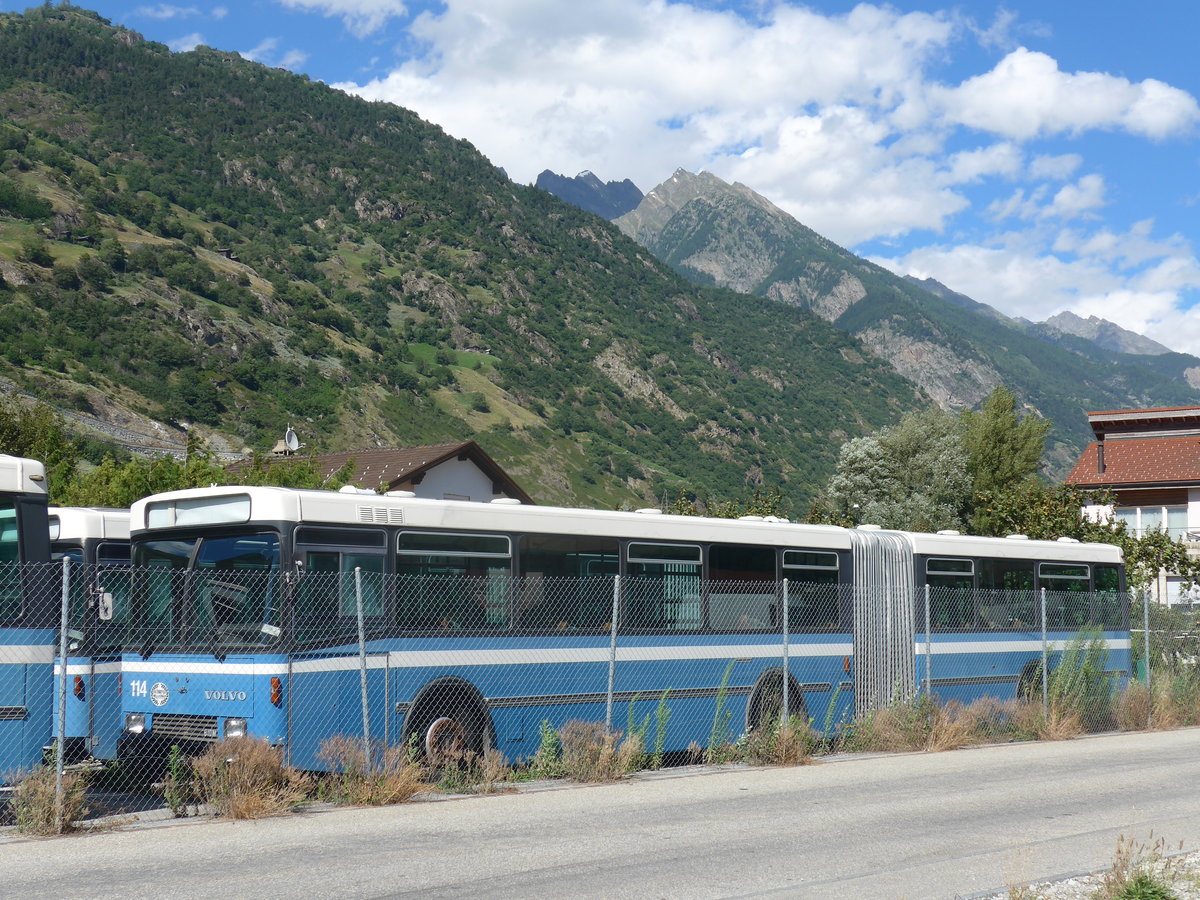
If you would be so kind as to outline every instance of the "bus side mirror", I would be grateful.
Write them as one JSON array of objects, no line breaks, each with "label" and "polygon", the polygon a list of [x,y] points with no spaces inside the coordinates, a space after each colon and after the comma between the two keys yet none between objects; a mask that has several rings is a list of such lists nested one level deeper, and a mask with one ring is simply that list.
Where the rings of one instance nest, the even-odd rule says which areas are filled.
[{"label": "bus side mirror", "polygon": [[102,621],[111,621],[113,617],[113,594],[107,591],[101,590],[98,595],[98,618]]}]

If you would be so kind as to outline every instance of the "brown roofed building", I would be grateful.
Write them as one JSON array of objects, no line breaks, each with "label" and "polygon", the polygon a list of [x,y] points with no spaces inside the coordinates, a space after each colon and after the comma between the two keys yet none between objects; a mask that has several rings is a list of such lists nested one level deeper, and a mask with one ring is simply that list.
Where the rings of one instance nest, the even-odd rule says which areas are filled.
[{"label": "brown roofed building", "polygon": [[[326,478],[333,475],[349,463],[353,464],[352,484],[377,491],[410,491],[419,497],[487,502],[502,498],[516,499],[526,504],[534,504],[533,499],[474,441],[413,447],[376,449],[320,454],[307,457]],[[277,455],[267,459],[267,463],[295,457]],[[231,468],[246,464],[237,462]]]},{"label": "brown roofed building", "polygon": [[[1165,529],[1172,538],[1180,538],[1200,549],[1200,406],[1129,410],[1118,410],[1087,413],[1095,439],[1085,450],[1065,481],[1082,488],[1103,488],[1113,491],[1117,503],[1113,509],[1091,507],[1090,514],[1109,514],[1125,521],[1130,529],[1139,535],[1154,529]],[[1158,597],[1170,603],[1179,597],[1178,580],[1165,573],[1160,579]]]}]

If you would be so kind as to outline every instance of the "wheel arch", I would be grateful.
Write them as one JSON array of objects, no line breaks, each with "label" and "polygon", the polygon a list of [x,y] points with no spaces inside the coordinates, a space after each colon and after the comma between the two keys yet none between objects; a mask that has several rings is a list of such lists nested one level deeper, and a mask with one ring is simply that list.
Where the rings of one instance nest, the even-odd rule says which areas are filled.
[{"label": "wheel arch", "polygon": [[[767,719],[777,714],[782,704],[782,692],[784,672],[780,665],[763,670],[751,691],[746,707],[745,726],[747,732],[755,730]],[[800,686],[793,675],[787,672],[788,686],[788,718],[798,716],[807,724],[808,718],[806,703]]]},{"label": "wheel arch", "polygon": [[478,725],[476,729],[466,728],[471,748],[480,752],[495,745],[495,729],[490,710],[482,693],[474,684],[458,676],[440,676],[428,682],[419,689],[405,714],[400,731],[404,741],[408,742],[415,733],[422,736],[431,723],[444,716],[458,718],[465,714],[472,717]]}]

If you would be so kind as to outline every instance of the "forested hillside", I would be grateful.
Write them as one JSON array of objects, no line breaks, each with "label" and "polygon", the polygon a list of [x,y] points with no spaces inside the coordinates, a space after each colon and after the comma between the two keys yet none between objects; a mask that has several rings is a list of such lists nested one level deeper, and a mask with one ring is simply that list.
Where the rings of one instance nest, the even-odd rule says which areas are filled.
[{"label": "forested hillside", "polygon": [[840,441],[889,422],[921,401],[913,387],[872,356],[860,342],[800,309],[686,282],[607,223],[534,188],[513,184],[475,150],[401,108],[359,100],[294,74],[206,48],[177,54],[78,8],[58,6],[0,18],[0,378],[127,442],[182,446],[185,425],[218,449],[268,449],[291,421],[313,451],[475,438],[540,501],[610,505],[660,499],[685,487],[716,498],[745,494],[748,484],[779,485],[800,508],[829,472]]}]

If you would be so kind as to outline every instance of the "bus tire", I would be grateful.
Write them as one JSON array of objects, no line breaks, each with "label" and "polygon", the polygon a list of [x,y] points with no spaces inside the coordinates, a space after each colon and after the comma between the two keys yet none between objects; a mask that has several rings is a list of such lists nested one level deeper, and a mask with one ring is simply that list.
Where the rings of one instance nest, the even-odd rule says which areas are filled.
[{"label": "bus tire", "polygon": [[[782,668],[777,667],[766,670],[761,674],[752,691],[747,705],[745,729],[749,732],[778,721],[782,706],[783,682],[784,674]],[[798,717],[803,723],[808,724],[808,716],[803,694],[795,678],[788,674],[788,718]]]},{"label": "bus tire", "polygon": [[1023,667],[1018,678],[1017,687],[1017,698],[1023,700],[1041,699],[1041,659],[1029,660]]},{"label": "bus tire", "polygon": [[418,750],[430,764],[440,766],[466,760],[470,756],[479,757],[494,744],[493,723],[484,698],[475,686],[460,678],[446,677],[436,679],[423,687],[417,694],[404,721],[402,733],[406,742],[414,741]]}]

